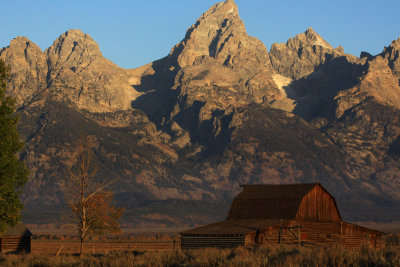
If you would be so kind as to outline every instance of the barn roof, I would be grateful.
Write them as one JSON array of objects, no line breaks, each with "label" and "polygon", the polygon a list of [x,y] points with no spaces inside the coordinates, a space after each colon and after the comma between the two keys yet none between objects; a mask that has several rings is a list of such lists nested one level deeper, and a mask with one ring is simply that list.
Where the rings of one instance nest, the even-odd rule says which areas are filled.
[{"label": "barn roof", "polygon": [[282,224],[280,220],[231,220],[229,221],[222,221],[202,226],[187,230],[180,233],[182,235],[241,235],[268,228],[270,226]]},{"label": "barn roof", "polygon": [[311,183],[307,184],[297,184],[275,185],[241,185],[244,189],[234,199],[228,214],[227,220],[248,219],[260,219],[277,220],[281,219],[290,220],[295,219],[298,210],[302,200],[305,195],[316,186],[322,186],[318,183]]},{"label": "barn roof", "polygon": [[19,222],[14,227],[8,226],[6,230],[6,233],[3,235],[1,236],[32,236],[32,234],[29,230],[23,223]]}]

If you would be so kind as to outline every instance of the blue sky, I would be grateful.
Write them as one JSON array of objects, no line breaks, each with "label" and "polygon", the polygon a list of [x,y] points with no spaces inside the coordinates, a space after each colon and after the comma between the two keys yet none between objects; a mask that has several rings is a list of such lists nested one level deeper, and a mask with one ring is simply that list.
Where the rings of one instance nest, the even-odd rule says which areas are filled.
[{"label": "blue sky", "polygon": [[[184,37],[186,31],[210,6],[221,1],[209,0],[112,0],[34,0],[1,0],[0,26],[0,47],[7,46],[15,36],[25,36],[45,50],[60,35],[68,29],[79,29],[90,35],[99,45],[103,55],[121,67],[130,68],[138,67],[167,55],[172,47]],[[314,0],[234,0],[239,8],[239,13],[246,26],[248,34],[258,38],[269,48],[273,42],[281,43],[311,27],[333,46],[343,45],[345,52],[358,56],[362,50],[373,54],[378,54],[395,39],[400,38],[400,0],[338,0],[334,1]]]}]

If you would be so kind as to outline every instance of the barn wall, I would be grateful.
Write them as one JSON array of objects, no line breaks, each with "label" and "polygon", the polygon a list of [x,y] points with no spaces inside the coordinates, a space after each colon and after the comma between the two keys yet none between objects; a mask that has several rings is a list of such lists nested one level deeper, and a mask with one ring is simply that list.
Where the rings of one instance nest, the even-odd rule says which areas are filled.
[{"label": "barn wall", "polygon": [[371,247],[378,248],[382,248],[382,233],[377,231],[376,231],[356,225],[344,222],[340,222],[340,226],[341,242],[344,245],[348,247],[360,247],[363,245],[367,245]]},{"label": "barn wall", "polygon": [[301,202],[300,206],[296,215],[296,220],[314,221],[327,222],[340,222],[340,216],[336,206],[334,198],[328,193],[320,186],[315,186],[311,191],[304,196]]},{"label": "barn wall", "polygon": [[15,237],[9,236],[4,236],[1,238],[0,245],[0,251],[3,252],[23,252],[30,253],[31,251],[31,237],[29,236],[19,236]]},{"label": "barn wall", "polygon": [[[295,245],[299,243],[298,237],[300,236],[300,241],[303,245],[320,246],[325,246],[340,245],[350,249],[358,249],[365,245],[374,248],[382,248],[381,233],[376,231],[365,228],[355,225],[343,222],[319,222],[293,221],[281,225],[277,225],[268,227],[262,231],[249,233],[245,236],[245,244],[250,246],[260,244],[278,245],[279,244],[290,244]],[[286,229],[289,227],[294,227],[291,229]],[[298,228],[295,226],[301,226]]]},{"label": "barn wall", "polygon": [[196,235],[181,235],[181,249],[196,249],[208,247],[225,248],[232,248],[245,245],[245,235],[229,235],[227,236],[209,235],[200,236]]},{"label": "barn wall", "polygon": [[[261,231],[255,231],[250,233],[246,235],[245,241],[245,245],[249,245],[250,246],[254,245],[267,244],[271,245],[284,244],[298,244],[298,229],[291,229],[291,233],[288,229],[282,229],[281,230],[281,225],[275,225],[267,228]],[[291,223],[282,225],[284,227],[292,226]]]}]

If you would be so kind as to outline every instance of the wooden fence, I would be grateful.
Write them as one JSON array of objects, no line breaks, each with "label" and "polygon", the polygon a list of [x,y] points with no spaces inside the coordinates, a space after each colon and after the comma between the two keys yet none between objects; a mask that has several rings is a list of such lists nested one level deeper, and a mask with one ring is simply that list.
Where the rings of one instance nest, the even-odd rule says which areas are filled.
[{"label": "wooden fence", "polygon": [[[112,251],[139,251],[137,252],[146,251],[170,251],[180,246],[180,242],[172,240],[162,240],[160,241],[147,241],[139,242],[141,241],[121,242],[91,242],[85,243],[84,250],[85,248],[85,253],[98,254],[103,254],[108,253]],[[47,254],[74,254],[79,253],[80,243],[75,241],[41,241],[43,240],[37,241],[33,240],[31,249],[32,253]]]}]

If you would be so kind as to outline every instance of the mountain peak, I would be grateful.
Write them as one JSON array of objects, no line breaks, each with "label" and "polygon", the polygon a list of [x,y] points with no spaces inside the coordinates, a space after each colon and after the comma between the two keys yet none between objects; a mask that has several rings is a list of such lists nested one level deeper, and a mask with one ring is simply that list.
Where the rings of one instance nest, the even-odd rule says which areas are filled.
[{"label": "mountain peak", "polygon": [[[178,64],[182,67],[189,65],[193,65],[195,59],[204,56],[208,56],[216,58],[222,51],[226,42],[232,42],[232,39],[244,39],[248,38],[244,25],[238,14],[238,8],[233,0],[227,0],[227,1],[215,4],[198,19],[195,24],[188,29],[185,38],[173,48],[170,55],[177,57]],[[229,53],[233,53],[236,51],[231,51]]]},{"label": "mountain peak", "polygon": [[31,40],[23,36],[18,36],[20,37],[17,37],[11,40],[10,45],[8,46],[12,47],[15,46],[19,47],[21,46],[25,46],[32,44],[36,46],[37,45],[33,44]]},{"label": "mountain peak", "polygon": [[[228,107],[242,106],[250,102],[269,104],[284,97],[283,92],[278,89],[271,75],[271,67],[266,47],[261,41],[248,35],[243,22],[238,15],[238,8],[233,0],[228,0],[214,5],[199,18],[188,30],[184,39],[173,48],[169,57],[179,70],[179,78],[174,86],[180,89],[180,107],[195,107],[196,102],[205,103],[197,116],[201,122],[211,119],[216,110],[223,110]],[[179,126],[190,127],[192,122],[178,121]],[[181,108],[179,112],[186,112]]]},{"label": "mountain peak", "polygon": [[45,51],[49,57],[52,64],[58,61],[65,62],[74,62],[84,58],[102,57],[98,44],[88,35],[77,29],[73,29],[65,32],[59,38],[55,40],[53,44]]},{"label": "mountain peak", "polygon": [[68,30],[63,34],[62,35],[73,37],[74,36],[84,37],[86,34],[80,30],[78,29],[72,29]]},{"label": "mountain peak", "polygon": [[[280,74],[286,77],[289,77],[293,79],[298,79],[308,75],[314,71],[315,67],[323,63],[328,59],[338,55],[344,55],[343,48],[341,47],[335,49],[310,27],[305,32],[297,35],[293,38],[288,39],[286,43],[280,44],[274,43],[271,47],[269,55],[273,68]],[[331,56],[327,57],[327,54],[331,54]]]},{"label": "mountain peak", "polygon": [[[389,65],[393,73],[398,79],[400,79],[400,38],[396,39],[398,40],[393,40],[389,47],[386,47],[381,55],[384,57],[388,58]],[[400,80],[399,80],[399,84],[400,84]]]},{"label": "mountain peak", "polygon": [[318,35],[314,30],[312,27],[308,27],[306,31],[304,32],[306,35],[307,36],[318,36]]},{"label": "mountain peak", "polygon": [[397,40],[393,40],[390,46],[391,47],[395,48],[396,50],[400,50],[400,36]]},{"label": "mountain peak", "polygon": [[44,87],[46,83],[47,65],[45,57],[40,47],[27,38],[25,37],[15,37],[7,47],[0,49],[0,57],[6,64],[10,66],[10,74],[12,78],[8,86],[11,94],[16,97],[16,102],[17,106],[21,106],[24,102],[29,101],[39,88]]},{"label": "mountain peak", "polygon": [[41,54],[42,52],[41,48],[34,43],[29,39],[25,37],[21,36],[20,36],[11,40],[10,44],[7,48],[3,48],[1,51],[6,51],[7,49],[7,53],[17,53],[21,58],[25,58],[32,54],[33,53],[36,55]]},{"label": "mountain peak", "polygon": [[296,45],[304,46],[305,45],[315,45],[324,47],[325,48],[332,49],[334,48],[317,33],[310,27],[305,31],[306,32],[296,35],[294,39],[293,39],[289,39],[288,43],[291,40],[293,40]]},{"label": "mountain peak", "polygon": [[203,14],[202,18],[204,18],[210,15],[214,15],[216,14],[224,16],[225,15],[229,14],[238,15],[238,8],[234,0],[226,0],[225,2],[221,2],[216,4],[209,9],[208,11]]}]

